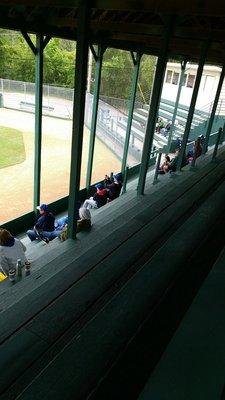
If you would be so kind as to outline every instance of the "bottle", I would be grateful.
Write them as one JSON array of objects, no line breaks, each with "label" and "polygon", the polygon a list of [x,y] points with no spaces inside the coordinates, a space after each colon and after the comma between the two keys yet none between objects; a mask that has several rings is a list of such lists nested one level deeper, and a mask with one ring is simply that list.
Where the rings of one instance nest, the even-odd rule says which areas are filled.
[{"label": "bottle", "polygon": [[13,268],[9,270],[9,280],[14,283],[15,282],[16,274],[16,270],[17,269]]},{"label": "bottle", "polygon": [[21,259],[18,259],[17,262],[16,268],[17,272],[17,276],[20,277],[22,277],[22,266]]},{"label": "bottle", "polygon": [[30,262],[26,261],[25,264],[25,272],[26,276],[29,275],[30,275],[30,269],[31,265]]}]

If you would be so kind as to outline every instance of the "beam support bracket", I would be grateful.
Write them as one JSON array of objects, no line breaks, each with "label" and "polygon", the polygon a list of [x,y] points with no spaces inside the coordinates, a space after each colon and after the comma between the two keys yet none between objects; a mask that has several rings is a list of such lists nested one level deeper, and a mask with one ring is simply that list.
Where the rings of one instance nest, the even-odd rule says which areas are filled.
[{"label": "beam support bracket", "polygon": [[37,54],[37,50],[36,46],[35,46],[27,32],[23,31],[21,31],[21,33],[23,37],[32,51],[35,56]]}]

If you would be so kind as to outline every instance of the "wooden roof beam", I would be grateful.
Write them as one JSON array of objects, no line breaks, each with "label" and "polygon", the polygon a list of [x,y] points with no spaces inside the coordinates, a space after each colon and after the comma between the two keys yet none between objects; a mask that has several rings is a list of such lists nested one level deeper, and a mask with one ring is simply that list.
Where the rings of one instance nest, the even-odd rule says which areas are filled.
[{"label": "wooden roof beam", "polygon": [[118,10],[123,11],[127,10],[131,11],[150,12],[166,14],[195,15],[199,15],[218,16],[225,15],[225,5],[224,0],[217,0],[216,5],[213,1],[207,0],[195,1],[197,0],[166,0],[147,0],[149,1],[141,0],[92,0],[91,5],[93,8],[97,8],[107,10]]},{"label": "wooden roof beam", "polygon": [[42,7],[47,8],[45,7],[62,8],[76,8],[78,5],[78,0],[28,0],[0,0],[0,5],[7,6],[19,6],[36,7],[34,6]]}]

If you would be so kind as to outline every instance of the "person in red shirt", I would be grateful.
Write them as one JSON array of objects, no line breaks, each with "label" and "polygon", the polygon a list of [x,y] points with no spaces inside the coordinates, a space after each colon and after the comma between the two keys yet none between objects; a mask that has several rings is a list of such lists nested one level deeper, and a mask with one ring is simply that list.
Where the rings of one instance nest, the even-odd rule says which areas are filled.
[{"label": "person in red shirt", "polygon": [[90,209],[93,208],[99,208],[106,204],[107,202],[107,198],[108,194],[106,189],[105,189],[103,184],[100,183],[96,185],[95,186],[97,190],[93,197],[91,197],[84,202],[83,207],[84,208]]}]

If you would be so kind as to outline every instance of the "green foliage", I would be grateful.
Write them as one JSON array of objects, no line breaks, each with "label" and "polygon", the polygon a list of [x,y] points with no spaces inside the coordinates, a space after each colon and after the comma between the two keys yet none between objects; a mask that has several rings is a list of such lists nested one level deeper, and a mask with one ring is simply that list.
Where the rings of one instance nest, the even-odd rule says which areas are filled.
[{"label": "green foliage", "polygon": [[131,57],[129,52],[124,51],[110,48],[105,51],[102,73],[101,88],[101,94],[106,96],[125,99],[129,98],[129,94],[130,90],[132,75],[132,70],[133,70]]},{"label": "green foliage", "polygon": [[75,48],[68,50],[66,45],[64,44],[68,42],[57,38],[52,38],[48,44],[44,52],[44,82],[50,84],[54,85],[59,86],[73,87],[74,77],[75,51]]},{"label": "green foliage", "polygon": [[[30,82],[34,82],[35,78],[35,57],[22,35],[18,32],[0,29],[0,55],[1,59],[0,68],[0,78],[25,81]],[[130,52],[116,49],[108,48],[104,54],[100,92],[101,96],[111,97],[121,99],[129,99],[131,87],[133,64]],[[57,38],[52,38],[44,50],[44,82],[51,85],[68,87],[72,88],[74,84],[75,52],[75,42],[70,41]],[[148,102],[152,85],[155,65],[155,56],[143,55],[141,62],[138,85],[137,99],[142,102]],[[92,63],[92,79],[91,90],[93,93],[95,68],[95,62],[93,58]],[[31,38],[35,44],[35,36],[31,34]]]},{"label": "green foliage", "polygon": [[[31,82],[34,82],[35,78],[35,56],[21,34],[18,32],[7,31],[2,29],[0,31],[0,55],[1,59],[0,68],[0,76],[1,78]],[[60,86],[73,87],[75,58],[75,43],[57,38],[52,38],[44,50],[44,83]],[[31,38],[35,44],[35,36],[31,34]]]},{"label": "green foliage", "polygon": [[0,169],[6,167],[14,165],[20,163],[24,161],[26,157],[24,144],[22,132],[15,129],[9,128],[4,127],[0,126]]}]

